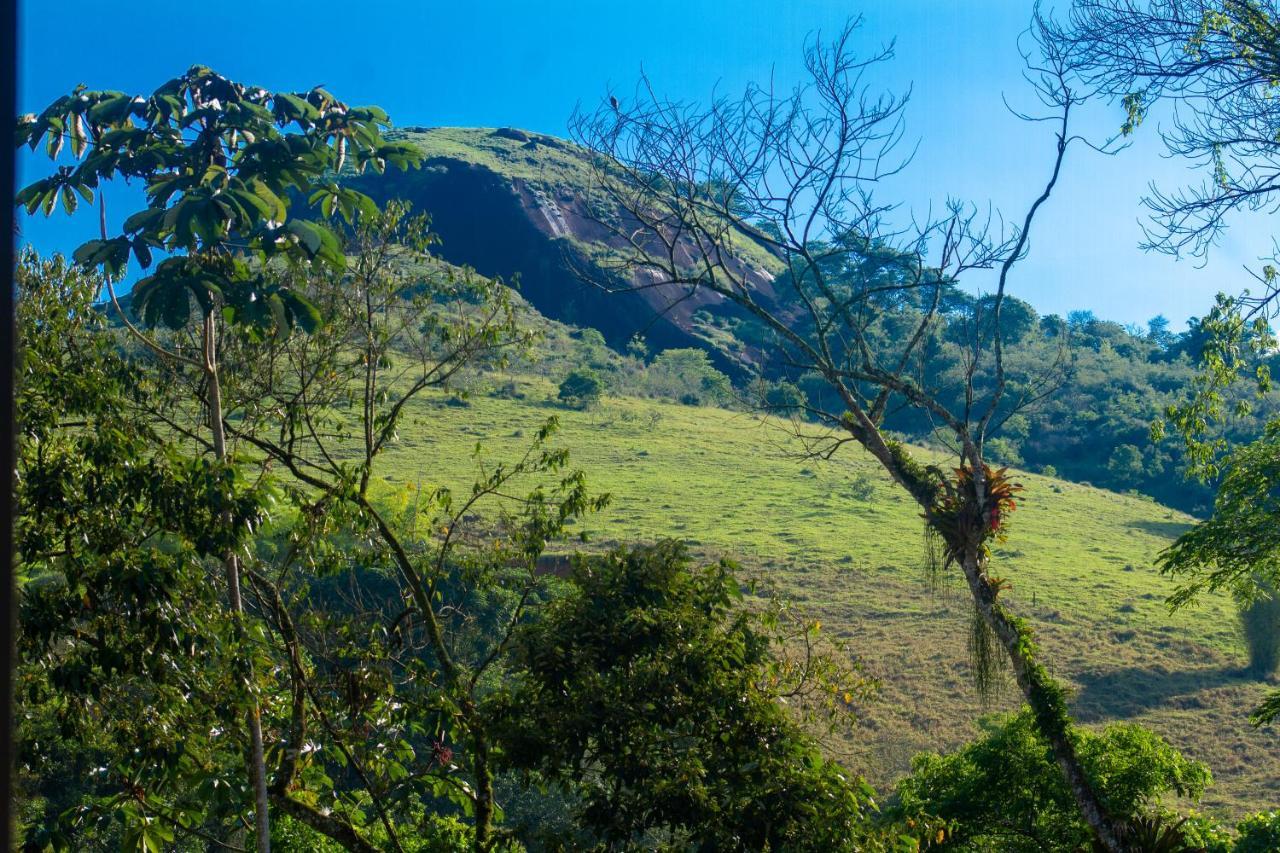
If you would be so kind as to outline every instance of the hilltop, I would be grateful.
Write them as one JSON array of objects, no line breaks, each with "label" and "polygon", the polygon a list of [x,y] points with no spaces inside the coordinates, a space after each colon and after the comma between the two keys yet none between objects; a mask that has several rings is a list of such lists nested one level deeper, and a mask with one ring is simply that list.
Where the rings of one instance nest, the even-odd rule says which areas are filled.
[{"label": "hilltop", "polygon": [[[388,135],[419,147],[427,158],[420,169],[407,173],[363,176],[352,181],[381,203],[391,197],[403,199],[432,215],[433,227],[442,239],[438,254],[452,263],[468,265],[485,275],[519,283],[522,294],[542,313],[554,319],[598,329],[615,349],[622,349],[634,335],[643,335],[654,349],[705,346],[720,368],[733,375],[744,373],[755,357],[749,348],[725,335],[722,329],[743,312],[714,294],[671,285],[659,285],[618,268],[620,239],[602,224],[601,200],[593,198],[593,165],[590,153],[563,139],[512,128],[409,128]],[[746,272],[768,305],[777,306],[771,283],[783,265],[762,246],[744,233],[740,241]],[[623,217],[615,207],[608,207],[612,216]]]}]

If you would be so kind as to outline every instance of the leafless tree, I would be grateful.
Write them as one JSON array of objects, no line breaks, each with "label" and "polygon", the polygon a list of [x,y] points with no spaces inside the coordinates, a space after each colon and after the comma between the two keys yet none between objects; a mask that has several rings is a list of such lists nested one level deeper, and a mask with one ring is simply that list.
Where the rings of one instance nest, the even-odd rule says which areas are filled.
[{"label": "leafless tree", "polygon": [[[864,59],[853,52],[856,21],[829,40],[812,39],[805,49],[806,82],[786,93],[754,85],[738,98],[719,97],[706,106],[664,100],[643,78],[633,98],[575,114],[572,135],[594,155],[594,211],[618,252],[605,287],[659,288],[673,301],[711,293],[763,328],[760,358],[819,375],[840,403],[814,415],[837,431],[826,451],[850,440],[866,449],[919,505],[947,566],[960,567],[983,626],[1002,648],[1087,822],[1108,851],[1126,850],[1122,826],[1102,805],[1075,752],[1063,692],[1040,662],[1030,628],[999,601],[1003,581],[991,573],[990,542],[1002,535],[1003,515],[1013,507],[1012,483],[984,462],[984,443],[1004,418],[1044,393],[1051,381],[1011,385],[999,318],[1012,270],[1026,254],[1032,223],[1055,187],[1069,147],[1085,141],[1072,133],[1070,119],[1080,100],[1068,85],[1071,69],[1040,28],[1031,30],[1027,77],[1048,114],[1023,117],[1052,124],[1053,139],[1047,179],[1016,227],[1000,230],[974,207],[952,202],[943,216],[894,229],[893,208],[874,197],[876,186],[905,167],[910,158],[899,155],[906,98],[872,93],[866,77],[893,54],[891,45]],[[964,358],[962,404],[949,406],[931,386],[923,355],[945,323],[944,298],[967,272],[991,269],[996,283]],[[901,403],[918,408],[948,434],[959,455],[958,474],[923,464],[882,431],[886,410]],[[766,248],[774,271],[761,269],[757,248]]]}]

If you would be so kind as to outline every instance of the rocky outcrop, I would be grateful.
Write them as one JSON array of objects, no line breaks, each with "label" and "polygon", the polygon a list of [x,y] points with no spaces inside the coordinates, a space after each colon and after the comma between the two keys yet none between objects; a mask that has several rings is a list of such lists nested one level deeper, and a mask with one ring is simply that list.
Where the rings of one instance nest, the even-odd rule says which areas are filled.
[{"label": "rocky outcrop", "polygon": [[[597,328],[611,345],[620,348],[634,335],[643,334],[652,350],[692,346],[706,346],[722,368],[737,375],[750,367],[757,353],[729,331],[745,320],[738,308],[714,293],[673,285],[657,286],[641,272],[622,277],[613,263],[624,248],[599,221],[587,199],[591,175],[586,153],[561,139],[517,129],[401,128],[392,134],[421,147],[427,157],[421,169],[407,173],[368,174],[350,180],[378,201],[399,198],[430,214],[442,242],[438,252],[451,263],[471,266],[480,273],[517,283],[522,294],[543,314],[559,321]],[[770,255],[755,245],[759,257],[744,260],[742,267],[766,304],[774,301]],[[693,262],[692,245],[686,247],[687,261]]]}]

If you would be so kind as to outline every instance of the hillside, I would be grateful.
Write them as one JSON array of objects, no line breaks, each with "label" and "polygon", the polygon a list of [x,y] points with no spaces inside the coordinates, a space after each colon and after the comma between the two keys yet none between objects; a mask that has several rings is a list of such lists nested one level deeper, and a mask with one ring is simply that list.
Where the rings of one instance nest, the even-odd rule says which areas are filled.
[{"label": "hillside", "polygon": [[[380,200],[401,197],[432,213],[443,259],[518,282],[523,296],[548,319],[561,354],[529,374],[488,381],[502,393],[477,393],[464,405],[443,395],[414,415],[396,452],[401,485],[440,483],[462,488],[471,483],[470,450],[480,441],[495,460],[516,452],[545,417],[556,413],[566,425],[562,438],[597,489],[615,493],[614,507],[588,525],[597,544],[680,536],[706,556],[730,555],[797,602],[858,651],[885,688],[850,739],[832,746],[882,787],[905,772],[913,753],[956,746],[973,735],[978,714],[1017,703],[1012,691],[992,708],[984,708],[971,687],[966,658],[968,599],[956,591],[929,592],[921,572],[922,530],[916,511],[869,460],[850,450],[829,463],[798,459],[799,445],[781,424],[727,411],[615,396],[595,412],[579,413],[556,406],[552,381],[589,352],[561,322],[596,328],[616,350],[635,333],[644,333],[652,351],[692,346],[708,350],[719,368],[737,377],[752,353],[719,332],[733,312],[698,297],[664,312],[672,296],[658,288],[611,295],[581,278],[609,278],[613,245],[589,214],[590,165],[582,151],[563,141],[514,129],[407,129],[397,132],[427,153],[425,168],[410,174],[361,178],[362,187]],[[1014,583],[1009,600],[1036,625],[1054,667],[1076,690],[1075,711],[1085,723],[1131,720],[1149,725],[1212,767],[1217,781],[1206,804],[1233,812],[1280,800],[1280,782],[1263,769],[1280,761],[1275,737],[1249,728],[1243,714],[1264,688],[1238,675],[1245,659],[1231,602],[1218,599],[1172,616],[1163,604],[1171,585],[1151,568],[1153,557],[1193,520],[1147,499],[1025,473],[1026,500],[996,570]],[[1055,335],[1071,335],[1073,382],[1002,446],[1010,462],[1025,454],[1039,468],[1122,489],[1136,488],[1200,508],[1207,493],[1182,480],[1178,460],[1146,440],[1147,424],[1189,379],[1195,338],[1143,336],[1093,317],[1038,318],[1031,306],[1018,302],[1025,325],[1018,333],[1032,362],[1056,346]],[[768,287],[771,257],[747,241],[743,253],[758,263],[761,287]],[[595,353],[607,376],[617,375],[616,357]]]},{"label": "hillside", "polygon": [[[431,483],[465,489],[475,474],[471,452],[478,441],[492,461],[515,455],[546,417],[557,414],[564,426],[557,441],[572,450],[573,465],[584,467],[594,488],[615,494],[613,506],[587,524],[596,545],[671,536],[683,538],[705,556],[733,556],[750,575],[773,584],[850,645],[885,686],[850,738],[831,747],[881,786],[902,775],[916,751],[953,747],[974,733],[973,719],[985,711],[972,688],[966,662],[967,598],[958,590],[930,593],[921,572],[921,524],[914,508],[865,455],[850,449],[828,463],[797,459],[798,443],[784,425],[728,410],[610,397],[596,411],[578,412],[554,404],[554,386],[540,377],[514,376],[501,393],[478,391],[465,401],[438,394],[412,412],[390,463],[398,488]],[[997,555],[998,573],[1012,580],[1011,602],[1037,626],[1052,666],[1076,688],[1075,709],[1084,722],[1137,721],[1153,727],[1190,755],[1208,762],[1216,780],[1205,805],[1233,812],[1280,800],[1280,782],[1267,768],[1280,764],[1280,744],[1273,734],[1249,728],[1243,714],[1265,688],[1237,674],[1245,662],[1231,602],[1220,598],[1171,617],[1162,602],[1171,585],[1151,568],[1152,557],[1189,523],[1188,517],[1147,500],[1024,473],[1025,498],[1006,546]],[[990,711],[1016,704],[1011,689]]]},{"label": "hillside", "polygon": [[[401,128],[391,134],[420,148],[427,159],[422,169],[350,178],[379,201],[400,197],[432,215],[442,258],[515,283],[540,313],[551,319],[599,330],[619,353],[634,335],[643,335],[651,352],[690,346],[706,350],[715,365],[738,384],[761,365],[761,328],[731,305],[707,292],[652,285],[620,270],[619,240],[596,221],[609,210],[599,202],[592,162],[584,150],[565,140],[513,128]],[[1003,309],[1012,363],[1025,373],[1063,358],[1069,379],[1049,400],[1007,423],[990,452],[1003,462],[1119,491],[1136,490],[1188,512],[1207,514],[1213,489],[1183,477],[1184,463],[1175,444],[1152,445],[1147,435],[1151,422],[1180,397],[1191,378],[1202,338],[1194,324],[1184,333],[1172,332],[1170,321],[1157,316],[1144,332],[1081,311],[1041,317],[1028,303],[1011,297]],[[949,345],[937,347],[925,375],[951,377],[954,388],[962,360],[954,353],[955,342],[967,340],[966,322],[977,312],[974,295],[958,290],[948,296],[950,306],[940,334]],[[775,277],[783,272],[779,260],[744,234],[739,244],[763,305],[788,317]],[[1226,428],[1233,441],[1250,441],[1277,404],[1256,404],[1252,416],[1234,419]],[[931,424],[908,408],[890,413],[888,426],[920,441],[929,436]],[[821,384],[809,389],[804,378],[773,369],[770,376],[798,384],[820,406]],[[1272,372],[1280,371],[1280,355],[1275,355]],[[1038,381],[1030,374],[1015,381]]]},{"label": "hillside", "polygon": [[[351,181],[380,202],[400,197],[432,215],[434,228],[443,240],[438,253],[450,262],[472,266],[482,274],[519,282],[521,291],[539,311],[556,320],[598,328],[614,348],[621,349],[633,335],[644,335],[655,349],[705,345],[725,372],[739,374],[755,355],[734,341],[726,341],[719,328],[742,312],[715,295],[702,291],[691,294],[677,286],[652,286],[652,282],[617,269],[619,239],[599,223],[600,213],[592,194],[592,164],[587,152],[564,140],[512,128],[400,128],[389,135],[418,146],[427,157],[421,169],[408,173],[369,174]],[[741,241],[743,261],[763,299],[773,306],[772,280],[782,265],[761,246],[744,236]]]}]

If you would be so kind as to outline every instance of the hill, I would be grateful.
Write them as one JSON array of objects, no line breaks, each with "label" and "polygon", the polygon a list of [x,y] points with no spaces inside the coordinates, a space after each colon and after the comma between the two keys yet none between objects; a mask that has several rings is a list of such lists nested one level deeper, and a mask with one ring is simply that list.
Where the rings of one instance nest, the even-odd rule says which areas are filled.
[{"label": "hill", "polygon": [[[595,192],[595,166],[589,153],[567,141],[514,128],[401,128],[391,134],[418,146],[427,158],[422,170],[350,178],[379,201],[400,197],[432,215],[442,258],[518,284],[523,295],[547,318],[600,330],[608,344],[620,353],[635,334],[643,335],[651,351],[689,347],[705,349],[715,366],[739,383],[761,367],[811,393],[805,378],[761,363],[762,330],[735,307],[707,292],[653,284],[623,267],[619,238],[598,222],[610,214]],[[1007,422],[991,451],[1000,461],[1119,491],[1136,490],[1190,513],[1207,513],[1213,489],[1185,479],[1178,447],[1151,445],[1148,426],[1187,387],[1201,340],[1195,323],[1179,335],[1163,317],[1154,317],[1147,330],[1130,329],[1080,310],[1067,317],[1040,316],[1030,304],[1010,298],[1002,312],[1012,364],[1027,365],[1032,371],[1061,360],[1065,379],[1062,389],[1035,409]],[[972,333],[967,324],[980,313],[980,299],[957,289],[949,295],[944,325],[924,375],[953,378],[962,367],[954,348]],[[785,275],[780,261],[745,232],[737,243],[763,305],[785,316]],[[890,412],[890,427],[921,442],[928,439],[932,424],[907,408]],[[1233,439],[1246,441],[1257,435],[1273,404],[1266,404],[1227,427]],[[600,284],[629,292],[607,293]],[[1280,372],[1280,353],[1271,369]]]},{"label": "hill", "polygon": [[[656,286],[642,276],[619,269],[621,239],[601,224],[601,202],[593,196],[592,160],[588,152],[564,140],[512,128],[410,128],[394,130],[389,136],[419,146],[426,158],[422,168],[409,173],[366,175],[351,181],[380,202],[398,197],[431,214],[433,227],[442,239],[439,255],[452,263],[469,265],[482,274],[519,282],[522,294],[542,313],[553,319],[599,329],[611,345],[621,350],[634,335],[644,335],[655,349],[704,345],[722,369],[733,375],[744,373],[754,354],[719,331],[733,318],[741,318],[741,311],[713,294],[668,285]],[[782,264],[745,234],[739,243],[749,276],[769,304],[774,305],[772,283]],[[602,285],[631,292],[609,294]],[[687,255],[693,244],[681,244]]]},{"label": "hill", "polygon": [[[799,446],[786,423],[725,410],[622,397],[607,398],[597,410],[580,412],[557,406],[554,385],[539,376],[515,375],[489,380],[465,400],[442,393],[417,406],[387,467],[397,470],[396,488],[437,484],[463,489],[473,480],[475,443],[494,461],[514,455],[549,414],[562,419],[561,439],[596,489],[615,494],[613,506],[586,524],[595,544],[681,537],[706,557],[729,556],[741,561],[747,574],[774,586],[851,646],[885,687],[850,737],[829,746],[882,787],[905,772],[916,751],[948,749],[973,736],[978,715],[1017,704],[1013,688],[986,709],[971,686],[966,657],[968,598],[958,591],[929,592],[921,568],[922,528],[916,511],[869,458],[850,449],[827,462],[798,459]],[[1280,740],[1248,727],[1244,711],[1262,695],[1264,686],[1239,674],[1245,660],[1231,603],[1221,597],[1171,617],[1162,602],[1171,585],[1152,569],[1152,558],[1192,519],[1149,500],[1022,473],[1026,497],[1006,546],[996,554],[997,572],[1013,581],[1010,602],[1035,625],[1053,668],[1075,688],[1074,709],[1084,723],[1132,720],[1156,729],[1189,755],[1208,762],[1217,780],[1205,805],[1234,814],[1280,800]]]}]

